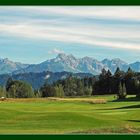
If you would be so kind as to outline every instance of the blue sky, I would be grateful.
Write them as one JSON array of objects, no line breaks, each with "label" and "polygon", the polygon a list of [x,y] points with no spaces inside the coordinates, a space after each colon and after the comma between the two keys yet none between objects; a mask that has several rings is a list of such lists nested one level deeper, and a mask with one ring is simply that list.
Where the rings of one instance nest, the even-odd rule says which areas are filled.
[{"label": "blue sky", "polygon": [[20,6],[1,6],[0,9],[0,58],[8,58],[14,61],[17,61],[25,63],[39,63],[45,60],[50,59],[54,57],[59,53],[73,54],[75,56],[79,58],[81,57],[88,56],[101,60],[105,58],[113,59],[114,58],[120,58],[125,61],[129,63],[136,61],[140,61],[140,7],[127,7],[122,6],[114,7],[110,6],[106,7],[102,6],[86,6],[82,7],[58,6],[24,6],[26,7]]}]

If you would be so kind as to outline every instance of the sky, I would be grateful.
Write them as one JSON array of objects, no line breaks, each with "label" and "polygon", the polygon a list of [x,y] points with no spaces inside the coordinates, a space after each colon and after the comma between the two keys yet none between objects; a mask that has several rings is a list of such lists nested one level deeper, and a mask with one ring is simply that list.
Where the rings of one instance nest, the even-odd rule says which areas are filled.
[{"label": "sky", "polygon": [[44,61],[56,57],[60,53],[73,54],[75,57],[80,58],[86,56],[92,57],[99,60],[107,59],[119,58],[129,63],[140,61],[140,6],[82,6],[17,6],[0,6],[0,58],[8,58],[13,61],[25,63],[39,63]]}]

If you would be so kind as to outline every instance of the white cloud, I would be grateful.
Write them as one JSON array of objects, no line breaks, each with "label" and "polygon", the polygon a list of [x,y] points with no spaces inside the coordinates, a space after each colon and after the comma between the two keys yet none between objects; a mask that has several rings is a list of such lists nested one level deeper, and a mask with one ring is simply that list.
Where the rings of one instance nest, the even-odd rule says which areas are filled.
[{"label": "white cloud", "polygon": [[[140,22],[140,7],[16,7],[16,9],[12,8],[23,13],[26,12],[24,19],[25,23],[21,19],[21,15],[18,22],[18,15],[14,23],[5,24],[0,22],[0,33],[5,33],[12,36],[22,37],[32,39],[47,40],[64,42],[73,43],[78,43],[91,45],[92,47],[97,46],[113,48],[126,49],[136,50],[140,50],[140,24],[126,24],[128,23],[122,24],[119,20],[130,20],[136,22]],[[104,24],[104,22],[99,24],[93,21],[89,23],[86,18],[97,18],[117,20],[120,24],[110,25],[109,21],[108,24]],[[37,17],[34,19],[28,17],[26,21],[26,15],[33,15],[37,14],[40,15],[39,20]],[[61,53],[61,50],[55,49],[50,53]],[[51,18],[47,17],[48,14],[51,17],[51,15],[55,15],[55,17]],[[8,9],[13,9],[10,7],[6,7],[8,11]],[[0,10],[3,10],[0,6]],[[46,15],[46,18],[42,16]],[[82,21],[80,20],[82,16]],[[66,21],[69,19],[70,21]],[[78,17],[80,18],[73,18]],[[60,17],[61,14],[61,19]]]},{"label": "white cloud", "polygon": [[118,19],[125,20],[136,20],[140,21],[140,10],[139,6],[130,6],[132,7],[126,6],[92,6],[59,6],[51,7],[53,6],[43,7],[45,6],[37,7],[32,7],[28,6],[30,7],[23,7],[24,10],[30,12],[35,13],[39,13],[45,15],[49,14],[49,13],[57,15],[62,15],[80,17],[86,17],[90,18],[94,17],[101,18]]},{"label": "white cloud", "polygon": [[55,48],[47,53],[52,54],[58,54],[63,53],[65,52],[59,49]]},{"label": "white cloud", "polygon": [[[79,43],[92,45],[94,48],[94,45],[99,46],[123,49],[125,49],[140,50],[140,43],[133,43],[136,41],[140,39],[140,33],[138,30],[134,32],[134,31],[129,30],[123,31],[123,29],[117,29],[119,30],[114,29],[113,31],[111,30],[90,30],[90,28],[84,29],[83,29],[80,27],[75,28],[71,27],[68,28],[66,27],[61,28],[57,27],[46,27],[31,25],[27,24],[29,25],[0,25],[0,32],[6,32],[9,34],[22,37],[34,39],[48,40],[64,42],[75,43]],[[128,39],[129,41],[130,42],[124,41],[118,41],[117,38],[122,39]],[[113,41],[110,39],[114,39]],[[132,39],[132,43],[131,41]]]}]

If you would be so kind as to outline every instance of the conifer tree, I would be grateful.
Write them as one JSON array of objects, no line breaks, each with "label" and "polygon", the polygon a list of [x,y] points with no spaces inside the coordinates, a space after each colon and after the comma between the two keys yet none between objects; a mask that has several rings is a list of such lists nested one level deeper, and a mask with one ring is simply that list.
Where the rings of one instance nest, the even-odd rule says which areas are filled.
[{"label": "conifer tree", "polygon": [[125,83],[123,83],[122,90],[122,98],[125,98],[127,94],[126,89]]},{"label": "conifer tree", "polygon": [[118,98],[120,99],[122,95],[122,85],[120,81],[118,89]]},{"label": "conifer tree", "polygon": [[127,95],[126,90],[125,83],[122,84],[120,81],[119,85],[118,89],[119,87],[118,92],[118,98],[120,99],[124,99],[126,96]]}]

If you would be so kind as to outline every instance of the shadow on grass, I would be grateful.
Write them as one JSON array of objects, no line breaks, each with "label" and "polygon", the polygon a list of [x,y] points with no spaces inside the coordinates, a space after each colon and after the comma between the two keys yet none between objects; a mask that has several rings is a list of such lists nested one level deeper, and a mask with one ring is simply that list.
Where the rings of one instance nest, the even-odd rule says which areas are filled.
[{"label": "shadow on grass", "polygon": [[140,101],[140,98],[136,97],[130,97],[129,98],[121,99],[117,99],[109,102],[129,102]]},{"label": "shadow on grass", "polygon": [[140,120],[128,120],[126,121],[133,122],[139,122],[140,124]]},{"label": "shadow on grass", "polygon": [[131,109],[136,108],[140,108],[140,105],[130,105],[132,106],[127,106],[116,108],[112,108],[115,109]]},{"label": "shadow on grass", "polygon": [[116,108],[109,108],[99,109],[95,109],[98,110],[111,110],[124,109],[133,109],[140,108],[140,103],[139,105],[135,105],[127,106]]},{"label": "shadow on grass", "polygon": [[[97,109],[98,110],[110,110],[123,109],[129,109],[140,108],[140,104],[138,105],[132,105],[126,106],[115,108],[111,108]],[[129,102],[139,101],[140,103],[140,98],[132,97],[128,97],[130,98],[123,99],[119,99],[111,101],[108,102],[128,102],[131,101]]]}]

